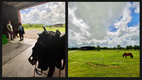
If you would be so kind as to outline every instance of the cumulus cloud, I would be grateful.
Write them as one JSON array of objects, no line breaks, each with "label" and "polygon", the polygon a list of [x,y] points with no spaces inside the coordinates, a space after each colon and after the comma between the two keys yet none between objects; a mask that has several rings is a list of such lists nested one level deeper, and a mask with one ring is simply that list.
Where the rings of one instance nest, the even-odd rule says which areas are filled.
[{"label": "cumulus cloud", "polygon": [[61,23],[65,23],[65,2],[50,2],[48,3],[47,3],[33,7],[29,8],[30,9],[25,9],[25,12],[22,11],[20,12],[24,14],[21,14],[22,23],[34,23],[49,24],[54,24]]},{"label": "cumulus cloud", "polygon": [[133,2],[133,7],[136,8],[135,11],[135,13],[139,13],[140,9],[139,11],[140,7],[140,3],[138,2]]},{"label": "cumulus cloud", "polygon": [[[68,5],[68,43],[69,47],[72,46],[84,46],[88,45],[95,46],[100,45],[110,47],[115,47],[119,44],[124,47],[125,46],[129,44],[133,44],[139,43],[134,41],[138,41],[139,37],[139,24],[136,26],[128,27],[127,24],[131,22],[132,17],[130,8],[135,6],[129,3],[131,2],[86,2],[69,2]],[[118,29],[116,32],[110,32],[107,28],[111,26],[113,26]],[[128,38],[130,40],[125,40]],[[136,10],[138,8],[137,6]],[[112,40],[109,39],[112,38]]]}]

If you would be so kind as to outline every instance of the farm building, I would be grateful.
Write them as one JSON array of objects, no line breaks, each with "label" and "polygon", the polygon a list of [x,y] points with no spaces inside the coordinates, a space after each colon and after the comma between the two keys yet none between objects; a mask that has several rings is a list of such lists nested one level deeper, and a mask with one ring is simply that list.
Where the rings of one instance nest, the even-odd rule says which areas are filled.
[{"label": "farm building", "polygon": [[53,27],[62,27],[64,25],[62,24],[57,24],[53,25]]},{"label": "farm building", "polygon": [[[45,3],[48,3],[46,2],[2,2],[2,33],[4,36],[5,34],[7,38],[9,38],[8,31],[6,27],[6,26],[8,22],[8,20],[10,20],[14,31],[13,34],[15,34],[15,28],[18,28],[19,24],[20,22],[21,24],[21,21],[20,10],[31,7]],[[14,35],[13,37],[15,37]]]},{"label": "farm building", "polygon": [[85,47],[80,47],[80,50],[93,50],[93,47],[91,46],[83,46]]}]

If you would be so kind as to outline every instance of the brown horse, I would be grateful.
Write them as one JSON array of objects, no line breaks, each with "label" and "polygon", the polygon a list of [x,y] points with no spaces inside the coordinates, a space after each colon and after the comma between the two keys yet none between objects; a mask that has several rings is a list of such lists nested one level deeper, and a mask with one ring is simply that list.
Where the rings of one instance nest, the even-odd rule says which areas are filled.
[{"label": "brown horse", "polygon": [[126,52],[121,56],[124,57],[124,55],[126,59],[127,56],[130,56],[132,59],[133,57],[132,53],[126,53]]}]

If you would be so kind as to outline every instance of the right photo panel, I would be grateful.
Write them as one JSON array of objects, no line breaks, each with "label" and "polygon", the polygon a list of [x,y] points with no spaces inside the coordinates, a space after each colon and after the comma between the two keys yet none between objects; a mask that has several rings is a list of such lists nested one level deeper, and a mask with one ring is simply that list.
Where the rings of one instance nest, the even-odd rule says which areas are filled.
[{"label": "right photo panel", "polygon": [[140,2],[68,2],[68,77],[140,77]]}]

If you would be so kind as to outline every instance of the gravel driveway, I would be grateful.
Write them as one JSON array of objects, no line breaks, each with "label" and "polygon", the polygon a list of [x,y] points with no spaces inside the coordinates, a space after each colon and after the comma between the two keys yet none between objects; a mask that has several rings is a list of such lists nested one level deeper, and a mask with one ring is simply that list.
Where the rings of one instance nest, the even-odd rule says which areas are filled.
[{"label": "gravel driveway", "polygon": [[31,29],[33,30],[25,30],[24,38],[37,39],[38,37],[37,33],[39,33],[43,32],[36,29]]},{"label": "gravel driveway", "polygon": [[[37,39],[39,36],[36,34],[39,33],[44,32],[36,29],[31,29],[33,30],[25,30],[24,38],[35,39]],[[62,36],[64,33],[61,32]]]}]

